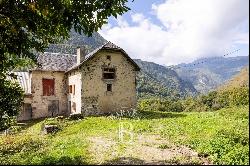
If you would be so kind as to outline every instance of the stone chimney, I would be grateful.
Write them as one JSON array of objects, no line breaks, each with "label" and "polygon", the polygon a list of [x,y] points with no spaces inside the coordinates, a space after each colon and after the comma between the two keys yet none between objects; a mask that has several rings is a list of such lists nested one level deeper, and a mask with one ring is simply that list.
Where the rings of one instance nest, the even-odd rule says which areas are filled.
[{"label": "stone chimney", "polygon": [[85,54],[86,56],[85,51],[85,49],[82,45],[81,47],[77,47],[77,65],[84,61],[85,59]]}]

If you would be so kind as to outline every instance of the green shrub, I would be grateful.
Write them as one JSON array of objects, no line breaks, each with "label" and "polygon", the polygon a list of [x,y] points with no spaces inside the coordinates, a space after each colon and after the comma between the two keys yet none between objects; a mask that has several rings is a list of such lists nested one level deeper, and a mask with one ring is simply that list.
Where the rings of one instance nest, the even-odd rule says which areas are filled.
[{"label": "green shrub", "polygon": [[0,131],[6,129],[11,126],[16,119],[13,117],[17,116],[20,110],[23,98],[23,91],[21,87],[20,87],[18,83],[7,80],[2,80],[0,77]]},{"label": "green shrub", "polygon": [[35,139],[30,136],[19,137],[19,139],[16,139],[15,136],[7,136],[4,141],[0,143],[0,155],[12,154],[17,153],[23,152],[34,151],[38,150],[43,144],[44,146],[44,141],[41,140],[36,138],[37,139]]},{"label": "green shrub", "polygon": [[202,95],[195,98],[190,98],[192,97],[187,98],[182,101],[183,109],[183,110],[187,112],[194,111],[202,112],[203,111],[215,111],[220,109],[234,106],[247,105],[249,104],[249,88],[247,87],[239,87],[241,88],[228,89],[224,91],[214,91],[210,92],[206,95]]},{"label": "green shrub", "polygon": [[243,130],[232,129],[224,130],[226,129],[221,129],[214,135],[212,139],[209,140],[208,146],[202,148],[205,148],[201,150],[201,154],[205,155],[209,154],[212,159],[212,160],[216,162],[216,164],[244,164],[244,165],[248,164],[249,154],[249,139],[245,132],[241,131]]},{"label": "green shrub", "polygon": [[145,99],[140,101],[138,105],[138,109],[142,111],[154,111],[171,112],[182,112],[183,110],[183,106],[181,101],[179,100],[175,101],[172,99],[165,98],[163,99]]}]

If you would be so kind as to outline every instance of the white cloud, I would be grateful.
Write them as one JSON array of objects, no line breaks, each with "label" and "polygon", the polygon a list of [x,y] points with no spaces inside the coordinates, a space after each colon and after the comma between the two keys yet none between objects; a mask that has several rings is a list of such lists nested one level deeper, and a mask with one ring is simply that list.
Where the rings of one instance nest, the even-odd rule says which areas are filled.
[{"label": "white cloud", "polygon": [[152,4],[152,12],[164,27],[153,23],[141,13],[132,14],[131,18],[134,25],[130,25],[123,17],[118,17],[118,26],[107,26],[99,32],[108,40],[112,41],[126,50],[132,58],[139,58],[145,60],[167,65],[185,62],[190,62],[200,57],[214,56],[224,54],[225,50],[229,50],[234,47],[236,43],[245,44],[249,44],[249,29],[249,0],[170,0],[158,5]]}]

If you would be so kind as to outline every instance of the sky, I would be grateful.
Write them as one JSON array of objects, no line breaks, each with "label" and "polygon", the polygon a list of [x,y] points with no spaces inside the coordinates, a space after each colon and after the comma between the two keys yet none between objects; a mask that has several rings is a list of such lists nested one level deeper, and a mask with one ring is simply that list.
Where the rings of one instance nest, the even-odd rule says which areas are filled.
[{"label": "sky", "polygon": [[112,17],[108,19],[108,24],[104,25],[99,32],[105,39],[121,47],[133,58],[153,62],[164,65],[173,65],[183,63],[189,63],[197,59],[218,56],[222,56],[237,49],[241,49],[236,53],[229,56],[249,56],[249,0],[133,0],[129,0],[127,5],[131,10],[116,19]]}]

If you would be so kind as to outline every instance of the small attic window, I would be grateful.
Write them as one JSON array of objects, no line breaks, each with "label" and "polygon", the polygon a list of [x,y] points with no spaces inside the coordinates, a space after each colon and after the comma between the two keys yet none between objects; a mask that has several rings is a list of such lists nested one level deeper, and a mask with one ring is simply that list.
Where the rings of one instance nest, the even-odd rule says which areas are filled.
[{"label": "small attic window", "polygon": [[112,79],[115,79],[115,68],[104,68],[103,71],[103,79],[110,79],[108,80]]},{"label": "small attic window", "polygon": [[112,92],[112,84],[107,84],[107,90],[108,92]]},{"label": "small attic window", "polygon": [[109,55],[106,56],[107,60],[111,60],[111,56]]}]

